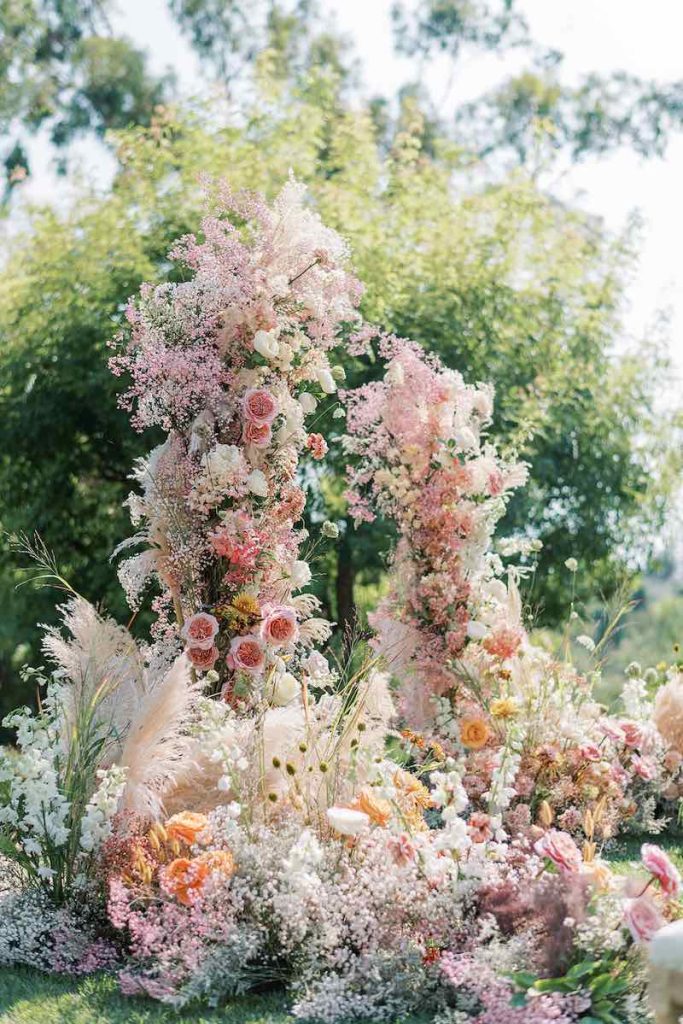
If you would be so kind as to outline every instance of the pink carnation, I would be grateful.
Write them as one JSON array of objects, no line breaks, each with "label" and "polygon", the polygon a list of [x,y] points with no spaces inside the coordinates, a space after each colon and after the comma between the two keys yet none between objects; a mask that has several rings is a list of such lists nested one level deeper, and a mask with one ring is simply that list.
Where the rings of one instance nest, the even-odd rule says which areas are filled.
[{"label": "pink carnation", "polygon": [[261,627],[261,636],[266,643],[273,647],[286,646],[296,642],[299,634],[295,610],[289,606],[281,605],[274,605],[265,612]]},{"label": "pink carnation", "polygon": [[631,762],[631,766],[635,774],[646,781],[651,781],[655,779],[657,775],[657,766],[653,759],[649,757],[645,757],[638,755],[633,755]]},{"label": "pink carnation", "polygon": [[641,944],[649,942],[657,931],[661,928],[664,922],[662,916],[650,894],[644,894],[637,898],[624,901],[624,921],[631,933],[635,942]]},{"label": "pink carnation", "polygon": [[324,457],[328,450],[328,446],[323,436],[318,433],[312,433],[308,435],[306,444],[308,449],[310,450],[314,459],[320,460]]},{"label": "pink carnation", "polygon": [[190,647],[197,649],[207,650],[213,647],[215,637],[219,630],[219,624],[214,616],[203,612],[198,612],[190,617],[185,623],[180,634]]},{"label": "pink carnation", "polygon": [[580,870],[582,862],[581,854],[573,839],[568,833],[553,829],[544,834],[534,845],[535,852],[540,856],[550,859],[562,874],[567,875],[575,873]]},{"label": "pink carnation", "polygon": [[641,858],[644,866],[657,880],[666,896],[674,897],[679,894],[681,883],[681,875],[666,853],[659,846],[652,844],[644,844],[641,849]]},{"label": "pink carnation", "polygon": [[245,419],[257,425],[271,425],[278,413],[278,405],[276,400],[270,392],[263,388],[249,388],[244,396],[242,406]]},{"label": "pink carnation", "polygon": [[249,672],[253,674],[261,673],[265,663],[265,655],[263,646],[259,639],[252,635],[233,637],[230,647],[230,651],[227,658],[227,662],[230,668]]}]

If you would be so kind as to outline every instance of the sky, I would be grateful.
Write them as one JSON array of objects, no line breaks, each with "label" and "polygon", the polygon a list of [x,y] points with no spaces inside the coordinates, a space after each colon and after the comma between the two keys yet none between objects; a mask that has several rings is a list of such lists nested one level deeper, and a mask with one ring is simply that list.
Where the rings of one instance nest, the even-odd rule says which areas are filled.
[{"label": "sky", "polygon": [[[642,222],[639,265],[627,291],[626,336],[641,337],[655,321],[658,309],[670,312],[669,343],[680,376],[683,381],[683,262],[680,243],[683,236],[683,133],[672,137],[665,158],[645,160],[624,149],[609,157],[592,158],[557,172],[551,183],[554,193],[603,218],[610,229],[618,232],[634,210],[640,211]],[[518,0],[519,9],[526,15],[536,42],[565,52],[564,77],[569,81],[587,71],[606,72],[625,69],[646,78],[673,80],[683,77],[683,0],[648,0],[646,11],[638,0]],[[369,94],[393,95],[401,84],[414,77],[414,64],[393,54],[390,14],[391,0],[321,0],[322,6],[353,40],[362,64],[363,83]],[[148,50],[154,70],[175,69],[182,93],[196,94],[202,90],[201,67],[168,13],[165,0],[119,0],[115,25]],[[515,57],[476,54],[459,61],[456,73],[446,59],[438,59],[424,69],[424,80],[440,112],[445,115],[456,104],[473,98],[516,69]],[[105,185],[112,171],[111,161],[100,147],[86,142],[80,146],[82,175]],[[31,198],[48,198],[69,187],[43,170],[30,185]],[[38,140],[33,164],[47,164],[47,148]]]}]

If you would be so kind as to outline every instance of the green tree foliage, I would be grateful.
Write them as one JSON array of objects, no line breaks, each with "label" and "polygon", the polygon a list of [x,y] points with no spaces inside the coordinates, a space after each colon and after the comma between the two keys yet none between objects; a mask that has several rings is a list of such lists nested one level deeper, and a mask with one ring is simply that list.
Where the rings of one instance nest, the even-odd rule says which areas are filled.
[{"label": "green tree foliage", "polygon": [[610,75],[586,74],[575,85],[562,82],[563,53],[541,49],[530,36],[529,26],[516,7],[515,0],[409,0],[400,0],[392,7],[398,51],[425,59],[439,52],[457,61],[466,47],[503,52],[516,49],[525,53],[529,67],[510,76],[490,92],[455,110],[455,137],[480,155],[509,154],[523,165],[537,149],[540,137],[575,161],[589,154],[603,154],[626,144],[643,156],[662,155],[671,132],[683,126],[683,81],[664,83],[643,79],[621,70]]},{"label": "green tree foliage", "polygon": [[156,78],[148,73],[144,54],[128,39],[112,36],[107,18],[110,3],[106,0],[0,0],[0,134],[9,187],[23,179],[30,170],[25,145],[26,135],[48,124],[51,141],[61,148],[78,135],[89,131],[102,137],[108,129],[135,124],[149,124],[153,109],[165,98],[171,77]]}]

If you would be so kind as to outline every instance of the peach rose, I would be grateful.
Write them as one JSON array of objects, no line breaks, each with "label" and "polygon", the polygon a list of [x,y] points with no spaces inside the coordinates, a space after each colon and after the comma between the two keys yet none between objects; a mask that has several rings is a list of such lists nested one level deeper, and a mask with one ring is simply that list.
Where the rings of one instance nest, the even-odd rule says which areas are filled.
[{"label": "peach rose", "polygon": [[214,616],[204,612],[198,612],[187,619],[181,631],[181,635],[189,647],[197,649],[208,649],[213,646],[215,637],[219,630],[219,623]]},{"label": "peach rose", "polygon": [[490,736],[490,730],[488,725],[484,719],[480,718],[463,718],[460,722],[460,738],[462,743],[467,749],[478,750],[485,746]]},{"label": "peach rose", "polygon": [[181,812],[171,817],[165,824],[165,828],[170,838],[181,840],[190,845],[194,844],[197,840],[198,835],[208,826],[208,818],[204,814],[186,811],[187,812]]},{"label": "peach rose", "polygon": [[199,647],[190,647],[186,652],[193,666],[200,671],[207,671],[213,668],[219,654],[218,648],[214,645],[207,649]]},{"label": "peach rose", "polygon": [[270,443],[272,436],[272,430],[270,425],[266,423],[262,424],[256,423],[253,421],[249,420],[245,423],[243,435],[245,443],[252,444],[256,447],[264,448]]},{"label": "peach rose", "polygon": [[265,663],[265,655],[261,641],[252,635],[234,637],[231,642],[230,650],[227,660],[230,668],[246,671],[253,674],[261,673]]},{"label": "peach rose", "polygon": [[190,860],[186,858],[177,858],[165,867],[162,872],[162,878],[163,884],[167,891],[186,907],[192,905],[193,897],[201,888],[209,873],[209,868],[197,858]]},{"label": "peach rose", "polygon": [[257,425],[271,425],[278,413],[278,405],[276,400],[270,392],[263,388],[249,388],[244,396],[242,406],[245,419]]},{"label": "peach rose", "polygon": [[289,606],[281,605],[275,605],[264,611],[264,615],[261,627],[261,636],[266,643],[275,648],[292,644],[297,640],[299,633],[295,610]]},{"label": "peach rose", "polygon": [[650,941],[654,935],[664,924],[664,920],[652,897],[647,893],[637,898],[624,901],[624,921],[636,943],[644,944]]},{"label": "peach rose", "polygon": [[655,844],[644,844],[641,849],[641,858],[643,865],[659,882],[662,890],[667,896],[674,897],[679,894],[681,885],[681,877],[678,870],[664,851]]},{"label": "peach rose", "polygon": [[217,873],[224,877],[229,878],[234,874],[235,868],[235,862],[232,853],[228,850],[216,850],[212,851],[206,851],[195,858],[195,862],[206,867],[209,874]]},{"label": "peach rose", "polygon": [[550,859],[562,875],[574,874],[580,870],[582,863],[581,853],[571,836],[567,833],[556,829],[550,829],[534,845],[534,850],[539,856]]}]

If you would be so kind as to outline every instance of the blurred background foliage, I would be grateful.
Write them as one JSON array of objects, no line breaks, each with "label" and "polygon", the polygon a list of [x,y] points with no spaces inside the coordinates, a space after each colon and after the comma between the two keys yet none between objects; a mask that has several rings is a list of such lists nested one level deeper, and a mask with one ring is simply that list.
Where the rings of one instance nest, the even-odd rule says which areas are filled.
[{"label": "blurred background foliage", "polygon": [[[26,577],[11,541],[22,531],[38,531],[75,587],[125,621],[126,611],[108,553],[129,530],[123,508],[131,462],[156,441],[133,433],[115,398],[122,385],[107,370],[108,347],[128,299],[142,281],[168,276],[171,240],[197,226],[203,208],[198,173],[225,176],[234,185],[276,193],[291,170],[306,183],[322,217],[350,240],[355,268],[366,286],[362,313],[386,329],[414,338],[472,381],[492,380],[497,392],[493,437],[530,463],[530,485],[512,501],[502,531],[543,541],[525,596],[541,627],[554,629],[566,620],[572,602],[565,559],[578,559],[575,604],[600,631],[599,602],[608,602],[646,565],[679,493],[682,409],[661,403],[669,369],[664,341],[655,336],[625,350],[621,314],[638,243],[636,223],[615,238],[595,219],[561,202],[538,185],[538,167],[561,151],[573,159],[627,142],[646,155],[661,153],[669,132],[680,126],[682,85],[592,77],[576,90],[559,86],[560,54],[539,53],[512,1],[435,0],[395,5],[396,46],[419,61],[436,48],[456,61],[465,47],[528,52],[529,71],[443,121],[416,83],[396,97],[363,98],[350,43],[332,32],[314,0],[285,3],[243,0],[168,0],[179,26],[231,101],[193,103],[174,94],[173,75],[153,76],[135,43],[111,34],[105,0],[0,0],[0,128],[7,170],[6,211],[13,205],[12,192],[31,171],[23,144],[33,130],[48,130],[64,170],[76,134],[104,135],[117,164],[112,187],[99,193],[82,190],[73,204],[27,210],[23,231],[7,234],[0,283],[0,523],[5,536],[0,553],[0,711],[28,698],[17,683],[20,663],[39,656],[37,622],[54,622],[55,593],[16,586]],[[344,514],[342,455],[337,444],[312,493],[312,518],[333,517],[341,528],[339,544],[317,568],[316,585],[330,615],[343,625],[377,601],[391,536],[382,522],[353,531]],[[630,640],[617,637],[618,663],[636,642],[657,660],[668,655],[683,609],[674,571],[665,586],[631,614]],[[372,377],[373,367],[342,356],[350,387]],[[323,429],[335,437],[341,428],[330,411]]]}]

